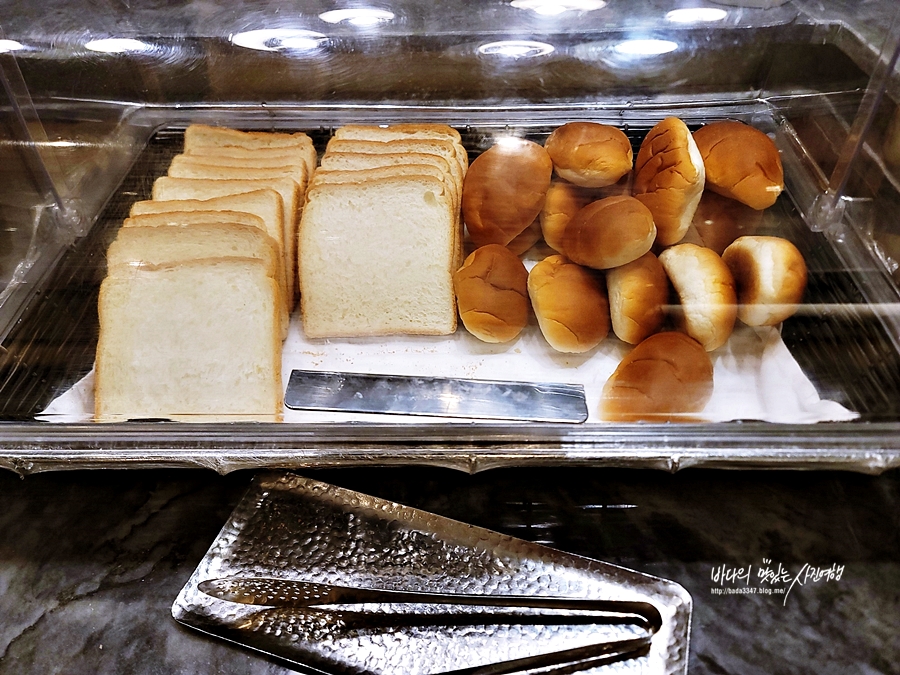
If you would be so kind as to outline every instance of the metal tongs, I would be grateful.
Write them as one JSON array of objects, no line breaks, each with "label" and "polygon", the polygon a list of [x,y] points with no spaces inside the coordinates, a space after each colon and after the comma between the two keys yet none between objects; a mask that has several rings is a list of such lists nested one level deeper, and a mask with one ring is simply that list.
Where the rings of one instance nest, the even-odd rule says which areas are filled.
[{"label": "metal tongs", "polygon": [[645,655],[649,651],[652,637],[662,624],[662,618],[656,607],[649,602],[537,596],[440,593],[352,587],[264,577],[231,577],[203,581],[197,585],[200,591],[219,600],[262,607],[308,609],[326,606],[370,604],[413,604],[561,610],[579,614],[459,613],[409,613],[389,614],[346,611],[339,614],[340,618],[369,627],[389,625],[395,626],[503,623],[513,624],[532,623],[592,623],[636,625],[647,632],[643,636],[581,647],[454,671],[451,675],[501,675],[509,673],[555,674],[572,673]]}]

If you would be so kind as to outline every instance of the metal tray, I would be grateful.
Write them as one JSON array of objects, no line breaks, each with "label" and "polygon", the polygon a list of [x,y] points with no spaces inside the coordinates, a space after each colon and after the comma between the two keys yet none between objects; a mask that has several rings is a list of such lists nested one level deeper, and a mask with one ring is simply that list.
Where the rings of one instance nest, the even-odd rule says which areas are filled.
[{"label": "metal tray", "polygon": [[616,640],[636,639],[635,627],[581,614],[586,623],[572,621],[579,612],[529,609],[507,610],[501,618],[496,608],[375,602],[355,606],[294,609],[236,603],[207,595],[197,587],[204,581],[225,577],[263,577],[355,587],[407,590],[441,594],[496,595],[530,598],[601,599],[648,603],[657,609],[662,620],[645,655],[617,662],[610,668],[526,668],[495,672],[616,672],[673,675],[687,672],[692,600],[685,590],[675,583],[562,552],[376,498],[287,473],[258,476],[173,604],[173,617],[185,625],[301,666],[305,672],[365,675],[403,672],[412,675],[451,672],[489,673],[502,662],[583,649]]},{"label": "metal tray", "polygon": [[[0,465],[21,473],[72,468],[198,466],[225,472],[240,468],[422,463],[474,471],[500,466],[571,463],[673,469],[689,466],[811,468],[838,468],[875,473],[900,465],[898,422],[900,418],[900,354],[879,307],[890,309],[895,286],[877,261],[849,268],[834,246],[858,248],[857,260],[866,260],[864,246],[842,232],[814,232],[804,220],[805,210],[790,200],[815,191],[802,167],[803,153],[788,119],[760,101],[736,104],[686,105],[676,108],[524,105],[513,110],[394,107],[372,110],[349,106],[311,108],[201,108],[181,111],[176,119],[167,109],[137,109],[122,128],[149,138],[88,234],[70,248],[31,300],[6,342],[0,368]],[[789,193],[776,206],[780,231],[795,241],[806,256],[811,275],[803,311],[783,324],[782,339],[820,395],[860,414],[856,421],[812,424],[766,423],[745,419],[712,424],[664,425],[586,425],[474,423],[315,422],[285,425],[136,423],[109,425],[44,423],[34,416],[91,370],[96,342],[96,294],[105,272],[104,253],[132,202],[148,195],[154,178],[164,173],[172,156],[179,151],[185,120],[227,123],[242,128],[305,129],[321,148],[338,124],[412,118],[456,124],[473,156],[488,146],[496,133],[514,133],[541,141],[554,126],[572,119],[590,119],[619,124],[637,144],[655,120],[676,113],[692,125],[729,116],[750,121],[773,134],[784,155]]]}]

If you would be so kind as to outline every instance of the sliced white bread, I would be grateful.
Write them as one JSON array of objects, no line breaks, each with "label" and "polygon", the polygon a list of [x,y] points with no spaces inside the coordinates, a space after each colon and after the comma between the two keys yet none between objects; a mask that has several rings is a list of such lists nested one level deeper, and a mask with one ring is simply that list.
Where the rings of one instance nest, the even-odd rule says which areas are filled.
[{"label": "sliced white bread", "polygon": [[452,202],[442,182],[433,176],[398,176],[355,183],[316,184],[309,192],[299,236],[301,303],[304,332],[313,338],[409,334],[439,335],[452,333],[457,325],[452,275],[458,240],[458,221],[452,213]]},{"label": "sliced white bread", "polygon": [[360,170],[384,167],[408,165],[426,165],[435,167],[446,176],[446,182],[455,201],[459,204],[461,197],[461,188],[457,183],[450,169],[450,164],[445,158],[438,155],[423,153],[370,153],[335,152],[324,154],[318,171],[345,170]]},{"label": "sliced white bread", "polygon": [[[259,259],[265,263],[267,272],[279,281],[280,315],[280,333],[283,340],[287,336],[290,310],[284,298],[286,292],[283,260],[275,243],[264,230],[256,226],[219,220],[208,223],[189,223],[177,218],[176,214],[148,214],[127,219],[107,251],[108,275],[129,275],[135,266],[156,266],[206,258],[244,257]],[[184,215],[197,216],[206,212],[192,212]],[[142,221],[148,224],[143,226],[136,224]]]},{"label": "sliced white bread", "polygon": [[306,163],[309,176],[315,170],[317,155],[313,142],[306,133],[251,132],[199,124],[187,126],[184,141],[184,154],[211,154],[229,147],[241,159],[240,149],[254,151],[291,150],[299,154]]},{"label": "sliced white bread", "polygon": [[264,189],[207,199],[182,199],[161,201],[149,200],[135,202],[130,209],[130,216],[176,212],[183,212],[199,211],[203,212],[218,211],[248,213],[264,220],[266,232],[278,243],[281,251],[284,247],[284,210],[281,196],[273,189]]},{"label": "sliced white bread", "polygon": [[326,148],[326,154],[350,152],[351,153],[381,154],[388,153],[420,153],[436,155],[444,158],[448,163],[448,169],[461,192],[465,170],[460,166],[454,144],[450,141],[439,139],[401,139],[386,141],[375,141],[332,138]]},{"label": "sliced white bread", "polygon": [[458,205],[458,196],[455,190],[455,185],[449,175],[433,164],[397,164],[389,166],[381,166],[363,169],[345,170],[320,169],[314,177],[311,185],[322,183],[335,183],[358,182],[378,178],[407,175],[426,175],[433,176],[444,182],[454,204],[455,209]]},{"label": "sliced white bread", "polygon": [[448,125],[438,124],[400,124],[384,126],[368,125],[354,125],[350,124],[339,128],[335,130],[334,137],[339,139],[383,141],[415,139],[440,139],[450,141],[454,146],[458,162],[464,173],[468,166],[468,156],[462,144],[459,132]]},{"label": "sliced white bread", "polygon": [[130,274],[109,275],[101,285],[99,300],[100,329],[95,372],[95,416],[100,422],[121,421],[134,418],[163,418],[187,421],[280,420],[282,409],[281,346],[278,334],[278,285],[263,261],[258,259],[229,257],[133,268]]},{"label": "sliced white bread", "polygon": [[306,169],[307,176],[313,176],[318,164],[318,155],[311,143],[301,148],[246,148],[235,146],[218,146],[196,147],[184,151],[186,156],[204,160],[210,163],[216,161],[229,164],[241,163],[248,160],[255,166],[262,167],[271,167],[294,164],[298,161],[302,162]]},{"label": "sliced white bread", "polygon": [[224,210],[207,210],[181,211],[172,210],[159,213],[148,213],[131,215],[123,221],[122,227],[153,227],[171,225],[205,225],[225,222],[252,227],[260,230],[268,236],[265,222],[258,216],[244,212]]},{"label": "sliced white bread", "polygon": [[229,158],[216,158],[183,154],[174,156],[166,174],[174,177],[224,179],[262,179],[277,178],[285,176],[294,179],[302,195],[305,191],[309,179],[305,163],[301,159],[273,166],[257,159],[236,160]]},{"label": "sliced white bread", "polygon": [[163,176],[155,180],[152,191],[152,198],[156,201],[185,200],[205,200],[250,192],[266,188],[274,190],[281,197],[283,213],[282,217],[285,264],[290,301],[296,297],[296,233],[299,205],[299,192],[297,184],[293,179],[286,177],[252,180],[186,178]]},{"label": "sliced white bread", "polygon": [[239,167],[244,167],[252,169],[290,169],[289,174],[302,186],[309,182],[309,178],[315,173],[317,162],[315,158],[311,165],[309,159],[293,151],[280,148],[262,148],[256,149],[223,147],[225,148],[200,148],[190,154],[177,155],[171,159],[173,164],[181,163]]}]

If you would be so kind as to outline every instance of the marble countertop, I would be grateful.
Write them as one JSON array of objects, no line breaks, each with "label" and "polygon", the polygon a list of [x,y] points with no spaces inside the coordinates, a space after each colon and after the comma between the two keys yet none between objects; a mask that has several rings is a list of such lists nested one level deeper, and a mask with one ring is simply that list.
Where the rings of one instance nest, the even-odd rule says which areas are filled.
[{"label": "marble countertop", "polygon": [[[690,673],[757,675],[786,673],[900,673],[900,471],[876,477],[822,472],[728,472],[689,470],[673,475],[660,472],[578,468],[497,470],[469,476],[446,469],[364,469],[304,472],[307,476],[576,553],[678,581],[694,596]],[[170,616],[171,604],[249,484],[251,473],[239,472],[223,477],[207,471],[56,472],[22,478],[6,472],[0,478],[0,674],[208,673],[257,675],[292,672],[282,665],[179,626]],[[722,589],[740,586],[723,579],[752,569],[751,588],[773,588],[780,585],[760,572],[778,573],[779,567],[792,578],[814,569],[784,595],[727,594]]]}]

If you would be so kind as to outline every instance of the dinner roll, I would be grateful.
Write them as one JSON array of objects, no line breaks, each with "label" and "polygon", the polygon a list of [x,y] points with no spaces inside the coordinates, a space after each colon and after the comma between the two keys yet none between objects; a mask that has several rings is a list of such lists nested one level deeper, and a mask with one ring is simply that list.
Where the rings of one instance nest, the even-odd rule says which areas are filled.
[{"label": "dinner roll", "polygon": [[567,224],[576,213],[591,202],[599,198],[594,190],[583,188],[565,181],[553,181],[548,190],[543,208],[540,215],[540,222],[543,239],[550,247],[559,253],[563,253],[563,233]]},{"label": "dinner roll", "polygon": [[621,340],[630,344],[637,344],[660,329],[665,319],[665,307],[668,303],[669,285],[666,273],[656,256],[652,252],[648,252],[636,260],[608,271],[606,277],[613,333]]},{"label": "dinner roll", "polygon": [[553,349],[567,353],[583,353],[597,346],[608,335],[610,322],[608,300],[601,279],[592,271],[573,263],[561,255],[554,255],[546,258],[533,267],[528,276],[528,293],[542,334]]},{"label": "dinner roll", "polygon": [[539,219],[535,219],[532,224],[527,227],[505,246],[516,255],[522,255],[532,248],[542,237],[542,231]]},{"label": "dinner roll", "polygon": [[477,246],[493,243],[506,245],[532,223],[540,214],[552,176],[552,161],[544,148],[536,143],[519,138],[503,138],[471,163],[464,179],[462,201],[462,210],[469,236]]},{"label": "dinner roll", "polygon": [[592,202],[575,214],[566,226],[563,233],[563,253],[574,262],[597,269],[613,268],[635,260],[651,249],[657,233],[652,214],[639,200],[628,196],[615,196]]},{"label": "dinner roll", "polygon": [[737,239],[724,251],[723,260],[731,271],[737,288],[738,308],[738,318],[749,326],[769,326],[776,325],[794,314],[805,290],[807,279],[807,269],[803,256],[791,242],[782,238],[770,236],[745,236]]},{"label": "dinner roll", "polygon": [[772,140],[763,132],[742,122],[732,121],[723,121],[708,124],[694,132],[693,136],[704,162],[706,173],[706,184],[710,190],[729,198],[735,199],[757,210],[761,210],[773,205],[784,188],[783,169],[778,151]]},{"label": "dinner roll", "polygon": [[671,117],[663,120],[652,128],[642,142],[635,164],[634,196],[651,210],[658,232],[658,243],[665,246],[675,244],[683,238],[692,220],[703,191],[705,176],[702,158],[687,126],[678,118]]},{"label": "dinner roll", "polygon": [[601,420],[619,422],[645,421],[656,422],[679,421],[696,421],[695,415],[703,410],[712,396],[713,388],[713,365],[705,349],[695,340],[680,332],[662,332],[649,337],[636,346],[621,362],[604,386],[599,411]]},{"label": "dinner roll", "polygon": [[552,160],[557,174],[562,178],[582,187],[602,187],[614,184],[631,170],[633,157],[631,145],[626,135],[616,127],[590,122],[572,122],[559,127],[549,135],[544,145]]},{"label": "dinner roll", "polygon": [[728,267],[719,255],[710,249],[686,242],[669,248],[660,254],[659,258],[680,300],[679,322],[686,333],[698,341],[708,351],[712,351],[724,344],[732,332],[737,312],[734,281]]},{"label": "dinner roll", "polygon": [[465,327],[473,335],[484,342],[495,343],[507,342],[515,338],[528,323],[530,308],[527,292],[528,273],[522,261],[507,248],[498,244],[491,244],[477,249],[466,258],[462,267],[454,273],[454,283],[459,313]]},{"label": "dinner roll", "polygon": [[722,255],[726,247],[740,236],[754,234],[762,224],[763,212],[749,207],[742,203],[710,191],[704,191],[692,223],[697,233],[700,243]]}]

